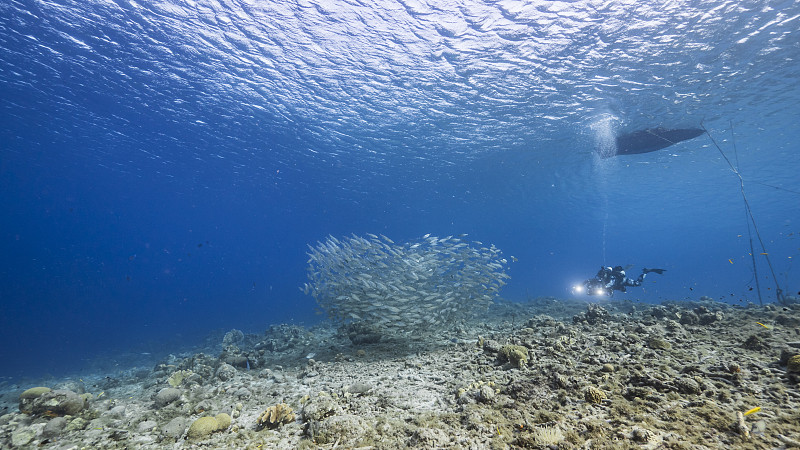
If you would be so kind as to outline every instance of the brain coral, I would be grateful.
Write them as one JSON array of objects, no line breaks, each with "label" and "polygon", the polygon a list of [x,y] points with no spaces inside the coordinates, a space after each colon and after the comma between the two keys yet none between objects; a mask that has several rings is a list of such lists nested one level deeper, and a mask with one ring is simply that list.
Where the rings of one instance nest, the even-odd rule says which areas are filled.
[{"label": "brain coral", "polygon": [[202,417],[194,421],[190,427],[187,436],[190,439],[198,440],[206,437],[217,431],[222,431],[226,429],[230,426],[232,419],[228,414],[222,413],[214,417]]}]

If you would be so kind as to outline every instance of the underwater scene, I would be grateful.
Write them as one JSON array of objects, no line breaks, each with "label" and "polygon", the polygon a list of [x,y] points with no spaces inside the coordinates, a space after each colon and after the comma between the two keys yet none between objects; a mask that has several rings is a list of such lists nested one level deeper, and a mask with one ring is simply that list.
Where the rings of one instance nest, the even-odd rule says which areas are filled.
[{"label": "underwater scene", "polygon": [[3,0],[0,8],[0,449],[640,449],[800,449],[800,225],[800,1],[662,0]]}]

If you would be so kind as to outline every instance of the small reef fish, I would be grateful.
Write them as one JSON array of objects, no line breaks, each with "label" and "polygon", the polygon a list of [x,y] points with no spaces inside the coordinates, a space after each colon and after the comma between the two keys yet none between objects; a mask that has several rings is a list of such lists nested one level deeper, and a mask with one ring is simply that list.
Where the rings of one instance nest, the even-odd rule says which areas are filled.
[{"label": "small reef fish", "polygon": [[314,298],[318,304],[331,317],[344,322],[361,321],[377,325],[387,330],[402,333],[431,330],[436,327],[445,327],[466,319],[489,306],[509,277],[505,271],[508,263],[496,246],[484,247],[482,243],[462,241],[466,234],[441,238],[427,234],[420,238],[404,244],[397,244],[384,235],[368,233],[364,237],[353,234],[349,237],[337,238],[330,236],[323,242],[308,246],[308,281],[299,289]]},{"label": "small reef fish", "polygon": [[759,412],[761,409],[761,407],[755,407],[743,413],[743,416],[745,416]]}]

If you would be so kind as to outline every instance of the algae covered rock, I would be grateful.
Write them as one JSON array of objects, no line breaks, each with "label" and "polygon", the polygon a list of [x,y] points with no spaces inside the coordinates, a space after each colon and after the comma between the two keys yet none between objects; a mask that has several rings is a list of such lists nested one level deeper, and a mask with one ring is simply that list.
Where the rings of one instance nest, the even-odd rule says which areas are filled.
[{"label": "algae covered rock", "polygon": [[343,330],[354,345],[371,344],[379,342],[382,338],[381,330],[375,325],[363,322],[355,322],[344,325],[340,330]]},{"label": "algae covered rock", "polygon": [[63,417],[56,417],[49,421],[44,427],[42,431],[42,436],[46,438],[53,438],[59,435],[63,431],[67,424],[67,419]]},{"label": "algae covered rock", "polygon": [[677,379],[676,378],[675,383],[676,389],[680,392],[686,394],[698,394],[702,392],[703,388],[698,381],[692,378],[686,377],[681,377]]},{"label": "algae covered rock", "polygon": [[496,395],[496,391],[492,386],[484,384],[478,390],[476,395],[476,399],[481,403],[490,404],[494,402]]},{"label": "algae covered rock", "polygon": [[14,431],[11,435],[11,442],[13,447],[21,447],[26,445],[30,443],[38,432],[34,429],[25,427]]},{"label": "algae covered rock", "polygon": [[152,420],[146,420],[142,422],[140,422],[137,426],[137,431],[140,433],[144,433],[149,432],[153,430],[157,427],[158,423],[156,421]]},{"label": "algae covered rock", "polygon": [[245,368],[256,367],[256,365],[253,361],[251,364],[251,359],[247,356],[239,354],[225,354],[220,357],[220,360],[223,362],[234,367]]},{"label": "algae covered rock", "polygon": [[222,343],[224,347],[240,344],[239,343],[244,340],[244,333],[240,330],[236,329],[232,329],[224,335]]},{"label": "algae covered rock", "polygon": [[32,393],[28,390],[23,393],[20,398],[20,411],[26,414],[39,415],[46,415],[51,417],[69,415],[75,415],[84,409],[88,401],[74,392],[69,390],[56,390],[40,391]]},{"label": "algae covered rock", "polygon": [[126,405],[117,405],[102,414],[106,416],[117,419],[123,419],[126,415]]},{"label": "algae covered rock", "polygon": [[190,370],[180,370],[173,373],[168,379],[168,384],[174,388],[180,385],[182,382],[194,373]]},{"label": "algae covered rock", "polygon": [[460,404],[466,404],[478,402],[486,404],[494,403],[496,396],[499,392],[494,382],[490,381],[486,382],[481,380],[471,383],[468,385],[458,389],[456,393],[456,401]]},{"label": "algae covered rock", "polygon": [[681,315],[679,322],[684,325],[695,325],[700,322],[700,318],[698,314],[693,311],[684,311]]},{"label": "algae covered rock", "polygon": [[161,434],[164,438],[176,440],[180,438],[186,430],[188,423],[188,419],[181,417],[175,417],[166,424],[161,430]]},{"label": "algae covered rock", "polygon": [[32,414],[33,412],[32,408],[33,402],[44,394],[51,392],[51,389],[48,387],[33,387],[21,393],[19,399],[19,409],[21,413],[28,414]]},{"label": "algae covered rock", "polygon": [[175,387],[161,389],[154,398],[155,406],[160,408],[174,402],[180,398],[183,392]]},{"label": "algae covered rock", "polygon": [[478,342],[478,346],[483,348],[484,351],[491,353],[499,353],[503,346],[498,341],[491,339],[485,339],[481,338]]},{"label": "algae covered rock", "polygon": [[660,350],[667,350],[671,349],[671,344],[662,338],[655,337],[648,340],[648,345],[651,349]]},{"label": "algae covered rock", "polygon": [[528,363],[529,359],[528,349],[526,347],[518,345],[505,345],[500,350],[497,357],[502,361],[507,361],[520,368],[522,368]]},{"label": "algae covered rock", "polygon": [[607,397],[605,393],[599,389],[593,386],[589,386],[584,392],[584,396],[586,401],[594,404],[599,404],[603,402]]},{"label": "algae covered rock", "polygon": [[656,439],[655,433],[647,429],[635,427],[630,434],[630,439],[634,441],[642,444],[646,444],[652,442]]},{"label": "algae covered rock", "polygon": [[772,346],[769,341],[771,337],[767,334],[753,334],[746,339],[742,344],[743,348],[755,351],[765,351],[770,350]]},{"label": "algae covered rock", "polygon": [[610,321],[611,316],[607,310],[598,304],[589,304],[586,311],[585,311],[573,316],[573,323],[579,324],[583,323],[591,325],[598,325]]},{"label": "algae covered rock", "polygon": [[82,430],[86,428],[89,423],[89,421],[81,417],[77,417],[69,422],[65,428],[66,432]]},{"label": "algae covered rock", "polygon": [[333,444],[338,442],[338,445],[347,448],[355,447],[360,445],[368,433],[368,427],[362,418],[356,415],[345,414],[326,418],[321,422],[314,422],[310,424],[309,430],[314,441],[319,444]]},{"label": "algae covered rock", "polygon": [[237,372],[235,368],[229,364],[224,363],[219,366],[216,372],[216,376],[219,380],[224,381],[228,381],[234,378]]},{"label": "algae covered rock", "polygon": [[421,427],[415,431],[410,441],[411,445],[415,448],[446,448],[450,442],[450,436],[444,431],[440,429],[434,428]]},{"label": "algae covered rock", "polygon": [[334,398],[329,394],[325,392],[321,392],[309,399],[303,406],[302,413],[304,421],[320,421],[327,417],[336,414],[339,408],[338,404]]},{"label": "algae covered rock", "polygon": [[800,355],[796,355],[789,357],[787,363],[787,371],[790,372],[796,373],[800,373]]}]

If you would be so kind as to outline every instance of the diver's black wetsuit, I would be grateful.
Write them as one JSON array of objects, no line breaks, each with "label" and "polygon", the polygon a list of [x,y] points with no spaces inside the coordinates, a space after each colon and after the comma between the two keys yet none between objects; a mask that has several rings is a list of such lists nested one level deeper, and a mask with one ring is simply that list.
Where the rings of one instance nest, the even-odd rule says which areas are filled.
[{"label": "diver's black wetsuit", "polygon": [[[626,292],[626,287],[630,286],[634,287],[641,286],[644,279],[647,273],[654,272],[662,274],[666,269],[650,269],[644,268],[637,279],[628,278],[622,266],[617,266],[613,268],[609,267],[601,267],[596,276],[593,280],[587,280],[583,285],[595,285],[600,284],[603,288],[606,295],[612,295],[615,290]],[[591,290],[586,292],[592,294]]]}]

